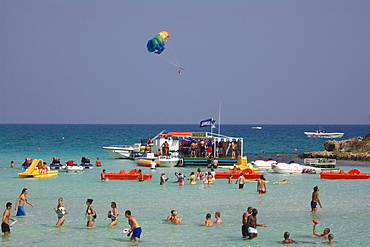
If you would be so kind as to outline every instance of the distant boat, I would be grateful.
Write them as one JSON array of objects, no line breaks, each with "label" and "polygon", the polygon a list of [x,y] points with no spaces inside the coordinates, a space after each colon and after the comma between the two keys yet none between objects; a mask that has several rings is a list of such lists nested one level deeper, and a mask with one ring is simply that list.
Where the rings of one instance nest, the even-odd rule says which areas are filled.
[{"label": "distant boat", "polygon": [[307,135],[307,137],[320,138],[341,138],[344,134],[345,133],[335,132],[327,132],[325,131],[319,130],[315,132],[304,132],[305,135]]},{"label": "distant boat", "polygon": [[263,128],[259,126],[255,126],[257,127],[252,127],[252,129],[258,129],[259,130]]}]

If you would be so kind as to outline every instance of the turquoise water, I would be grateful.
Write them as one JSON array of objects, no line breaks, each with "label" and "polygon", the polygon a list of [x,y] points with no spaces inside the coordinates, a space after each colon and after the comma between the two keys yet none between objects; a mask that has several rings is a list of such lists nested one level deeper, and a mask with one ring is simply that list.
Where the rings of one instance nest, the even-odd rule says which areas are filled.
[{"label": "turquoise water", "polygon": [[[5,210],[5,203],[9,201],[14,205],[23,187],[29,188],[29,200],[35,207],[25,206],[27,217],[19,218],[12,229],[11,237],[0,240],[2,246],[19,246],[23,245],[40,246],[130,246],[134,245],[121,231],[128,226],[124,213],[128,208],[138,220],[143,229],[141,246],[280,246],[284,231],[291,231],[291,237],[299,243],[293,246],[311,246],[326,245],[323,238],[312,236],[312,219],[320,221],[317,228],[320,232],[326,227],[331,228],[337,242],[335,246],[368,246],[369,237],[368,224],[370,220],[370,208],[369,199],[370,180],[351,181],[347,180],[320,180],[319,175],[311,174],[285,175],[266,173],[268,193],[263,195],[256,194],[256,183],[248,183],[242,191],[234,184],[228,185],[227,180],[219,179],[211,186],[200,184],[181,187],[174,183],[174,171],[189,173],[198,167],[174,168],[159,168],[153,171],[145,170],[154,174],[153,179],[141,183],[129,180],[101,182],[98,177],[103,168],[110,172],[117,172],[122,169],[128,170],[138,168],[132,160],[114,160],[100,147],[117,144],[131,144],[144,138],[153,136],[162,130],[173,131],[200,131],[204,129],[194,125],[17,125],[0,125],[0,146],[2,151],[0,155],[0,203]],[[300,160],[295,157],[293,149],[297,148],[299,152],[318,150],[323,150],[323,140],[305,138],[303,131],[314,130],[319,127],[310,125],[265,125],[262,130],[251,130],[251,126],[233,125],[224,125],[222,129],[222,134],[244,138],[244,152],[248,153],[249,161],[257,157],[276,159],[278,161]],[[25,158],[41,158],[50,163],[53,156],[57,156],[64,162],[71,159],[79,162],[82,156],[88,156],[93,162],[98,157],[102,159],[103,167],[74,174],[60,173],[58,177],[41,179],[19,179],[17,173],[21,171],[20,166]],[[252,240],[242,240],[241,235],[241,216],[249,205],[259,209],[258,222],[266,224],[268,228],[259,228],[258,237]],[[329,131],[342,131],[346,133],[343,139],[365,135],[370,132],[369,125],[332,125],[323,127]],[[98,217],[92,229],[86,229],[84,220],[85,202],[87,198],[93,198]],[[59,197],[63,197],[69,211],[64,227],[54,227],[57,219],[53,210]],[[320,194],[323,208],[311,214],[309,205],[312,189],[316,185],[320,187]],[[118,226],[108,227],[107,213],[110,209],[110,201],[116,201],[120,213]],[[339,161],[337,166],[347,171],[355,167],[370,174],[370,163]],[[213,214],[220,210],[223,223],[213,227],[203,227],[206,213]],[[172,225],[164,220],[173,208],[177,210],[183,219],[183,225]],[[159,176],[164,171],[170,179],[164,186],[159,186]],[[288,185],[273,185],[272,182],[286,179],[294,184]],[[16,168],[9,168],[11,159],[15,161]],[[281,152],[288,153],[286,157],[276,157]],[[14,209],[11,217],[16,219]]]}]

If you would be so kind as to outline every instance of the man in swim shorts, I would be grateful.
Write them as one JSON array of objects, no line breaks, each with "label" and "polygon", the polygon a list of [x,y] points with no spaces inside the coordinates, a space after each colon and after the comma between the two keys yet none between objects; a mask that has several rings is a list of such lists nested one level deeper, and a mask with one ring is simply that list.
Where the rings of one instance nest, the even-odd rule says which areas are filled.
[{"label": "man in swim shorts", "polygon": [[131,217],[131,212],[130,210],[126,210],[125,213],[125,217],[129,218],[128,219],[128,222],[131,227],[128,231],[127,237],[128,236],[132,235],[130,239],[136,241],[140,241],[140,236],[142,232],[142,230],[136,218],[132,216]]},{"label": "man in swim shorts", "polygon": [[16,216],[26,216],[26,214],[24,208],[24,204],[25,202],[31,206],[34,207],[34,205],[29,202],[27,197],[28,191],[26,188],[24,188],[21,194],[16,202],[15,210],[17,210],[17,212]]},{"label": "man in swim shorts", "polygon": [[10,227],[12,227],[12,224],[9,223],[9,220],[12,220],[13,222],[17,221],[10,217],[10,211],[12,207],[12,203],[8,202],[6,205],[6,208],[3,214],[1,227],[4,234],[4,236],[8,236],[10,233]]},{"label": "man in swim shorts", "polygon": [[243,213],[242,218],[242,234],[243,238],[246,238],[248,235],[248,227],[247,223],[248,217],[252,212],[253,211],[253,207],[249,206],[251,207],[248,207],[246,212]]},{"label": "man in swim shorts", "polygon": [[257,224],[257,219],[256,217],[258,213],[258,210],[254,208],[252,212],[253,213],[249,215],[247,220],[248,232],[249,239],[253,239],[253,238],[257,237],[257,226],[266,227],[266,225],[264,224]]},{"label": "man in swim shorts", "polygon": [[243,189],[245,181],[245,178],[243,174],[244,173],[240,173],[240,175],[238,179],[237,179],[235,184],[239,183],[239,189]]},{"label": "man in swim shorts", "polygon": [[322,208],[322,206],[321,202],[319,198],[319,190],[318,186],[316,186],[313,188],[314,192],[312,194],[311,207],[311,211],[316,212],[318,208],[317,205],[318,203],[321,208]]}]

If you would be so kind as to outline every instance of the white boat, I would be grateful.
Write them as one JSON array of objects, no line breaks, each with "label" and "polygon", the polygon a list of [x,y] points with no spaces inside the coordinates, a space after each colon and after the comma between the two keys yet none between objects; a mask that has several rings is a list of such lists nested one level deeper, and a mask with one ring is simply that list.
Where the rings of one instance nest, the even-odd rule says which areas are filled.
[{"label": "white boat", "polygon": [[252,129],[258,129],[259,130],[263,128],[259,126],[254,126],[256,127],[252,127]]},{"label": "white boat", "polygon": [[304,133],[307,137],[320,138],[339,138],[343,137],[344,133],[336,132],[328,132],[320,130],[319,130],[315,132],[304,132]]},{"label": "white boat", "polygon": [[84,170],[84,167],[82,166],[72,165],[74,166],[63,166],[59,169],[62,171],[69,172],[79,172]]},{"label": "white boat", "polygon": [[130,158],[131,153],[135,151],[136,152],[140,152],[140,148],[141,144],[138,143],[131,146],[129,145],[116,145],[107,147],[103,147],[103,149],[109,153],[112,158],[117,159],[126,159]]},{"label": "white boat", "polygon": [[302,173],[303,167],[299,164],[294,162],[290,162],[288,163],[278,163],[272,164],[272,170],[276,173],[291,174],[295,174]]},{"label": "white boat", "polygon": [[270,159],[266,161],[262,160],[255,160],[251,162],[255,168],[258,168],[258,170],[265,170],[267,171],[272,169],[272,164],[277,163],[275,160],[270,160]]},{"label": "white boat", "polygon": [[182,160],[178,155],[177,151],[173,153],[169,153],[171,154],[167,156],[154,156],[154,154],[152,153],[147,153],[144,155],[140,157],[136,157],[135,160],[138,160],[137,164],[140,166],[143,166],[150,167],[150,164],[153,159],[156,163],[157,163],[159,167],[170,167],[181,166],[183,165]]}]

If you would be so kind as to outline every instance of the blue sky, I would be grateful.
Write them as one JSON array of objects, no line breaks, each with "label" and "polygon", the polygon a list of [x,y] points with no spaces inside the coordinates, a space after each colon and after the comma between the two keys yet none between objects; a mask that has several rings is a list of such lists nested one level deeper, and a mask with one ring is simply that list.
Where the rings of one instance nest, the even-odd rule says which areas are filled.
[{"label": "blue sky", "polygon": [[[370,1],[216,1],[120,1],[70,0],[56,1],[2,0],[0,4],[0,92],[0,123],[78,123],[117,124],[146,123],[197,124],[201,120],[211,117],[218,119],[219,107],[221,103],[221,122],[233,124],[369,124],[370,102]],[[164,29],[171,33],[164,53],[175,55],[185,71],[180,76],[177,72],[178,68],[146,50],[146,42]]]}]

